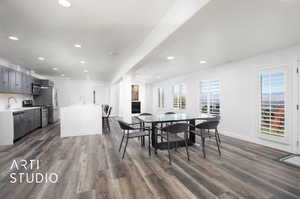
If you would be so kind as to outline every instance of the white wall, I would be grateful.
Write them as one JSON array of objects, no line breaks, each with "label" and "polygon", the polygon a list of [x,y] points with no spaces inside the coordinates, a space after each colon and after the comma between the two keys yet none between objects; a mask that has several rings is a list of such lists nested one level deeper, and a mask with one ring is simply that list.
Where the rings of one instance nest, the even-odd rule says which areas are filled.
[{"label": "white wall", "polygon": [[130,76],[125,76],[119,83],[120,92],[119,97],[120,95],[119,102],[119,116],[123,118],[125,121],[130,122],[131,120],[131,88],[132,80]]},{"label": "white wall", "polygon": [[132,116],[131,111],[131,86],[134,85],[139,85],[139,100],[141,103],[141,112],[151,112],[152,110],[152,86],[149,84],[145,84],[145,83],[138,80],[133,79],[130,75],[126,75],[118,84],[112,85],[116,87],[114,90],[112,88],[112,95],[114,96],[114,100],[119,102],[115,104],[117,104],[119,108],[118,109],[118,116],[122,117],[124,120],[128,120],[129,123]]},{"label": "white wall", "polygon": [[[297,113],[295,109],[297,103],[296,70],[297,65],[300,55],[300,46],[265,54],[244,60],[219,66],[195,73],[174,78],[159,82],[153,83],[153,95],[152,112],[156,113],[174,110],[172,107],[172,86],[177,83],[185,83],[187,90],[187,108],[182,112],[193,113],[199,113],[199,92],[199,86],[200,80],[217,79],[221,81],[221,116],[222,120],[220,126],[221,133],[226,134],[231,136],[287,151],[295,152],[296,148],[297,130]],[[258,129],[259,79],[259,71],[268,67],[279,67],[284,66],[288,72],[288,79],[290,87],[288,91],[289,98],[288,111],[288,135],[286,141],[273,141],[259,136]],[[157,103],[157,90],[160,86],[165,89],[165,108],[158,108]]]},{"label": "white wall", "polygon": [[110,103],[109,103],[112,107],[111,115],[114,116],[118,116],[119,114],[119,109],[120,103],[119,105],[120,93],[120,86],[118,82],[117,84],[115,84],[111,85],[110,90]]},{"label": "white wall", "polygon": [[93,102],[93,92],[95,89],[96,93],[96,104],[108,104],[110,100],[110,89],[108,84],[102,82],[92,81],[79,80],[59,79],[53,79],[58,96],[58,102],[60,107],[62,107],[80,104],[92,104]]}]

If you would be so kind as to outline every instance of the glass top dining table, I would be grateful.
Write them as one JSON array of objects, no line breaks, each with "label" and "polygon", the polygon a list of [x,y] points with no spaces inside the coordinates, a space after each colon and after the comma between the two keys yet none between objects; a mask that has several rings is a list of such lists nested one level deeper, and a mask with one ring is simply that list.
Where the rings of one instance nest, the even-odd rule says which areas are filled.
[{"label": "glass top dining table", "polygon": [[[155,147],[155,153],[157,149],[166,149],[167,147],[167,143],[165,142],[158,142],[157,136],[158,134],[158,130],[157,125],[159,124],[168,123],[168,124],[176,122],[188,122],[191,126],[189,127],[190,131],[189,135],[189,139],[188,141],[189,145],[194,145],[196,141],[196,139],[195,134],[191,132],[195,129],[195,126],[196,120],[200,120],[204,121],[217,119],[219,117],[214,115],[202,113],[198,114],[197,114],[176,113],[178,114],[163,114],[151,115],[135,116],[136,119],[142,124],[151,124],[151,128],[152,134],[151,132],[152,147]],[[175,144],[179,146],[184,146],[184,142],[180,143]],[[172,143],[172,147],[174,145],[175,147],[174,143]]]},{"label": "glass top dining table", "polygon": [[145,115],[141,116],[136,116],[137,119],[145,123],[164,123],[184,121],[199,120],[206,120],[215,119],[216,117],[216,116],[209,114],[202,113],[198,114],[191,114],[179,113],[177,114],[162,114],[146,116]]}]

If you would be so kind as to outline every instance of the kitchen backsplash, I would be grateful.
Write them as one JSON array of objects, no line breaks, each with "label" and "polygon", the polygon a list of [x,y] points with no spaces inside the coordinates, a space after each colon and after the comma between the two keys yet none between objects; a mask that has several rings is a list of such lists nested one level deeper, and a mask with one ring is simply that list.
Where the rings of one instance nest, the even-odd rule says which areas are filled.
[{"label": "kitchen backsplash", "polygon": [[12,99],[11,102],[12,107],[21,107],[22,105],[22,101],[28,99],[32,99],[32,96],[31,95],[15,94],[6,94],[0,93],[0,110],[2,109],[6,109],[8,105],[8,99],[9,97],[13,97],[15,98],[17,102],[15,103]]}]

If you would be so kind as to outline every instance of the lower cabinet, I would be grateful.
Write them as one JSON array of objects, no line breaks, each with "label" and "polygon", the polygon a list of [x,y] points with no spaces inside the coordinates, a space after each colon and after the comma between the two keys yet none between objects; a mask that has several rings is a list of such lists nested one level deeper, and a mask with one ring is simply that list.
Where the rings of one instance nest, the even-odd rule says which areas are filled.
[{"label": "lower cabinet", "polygon": [[14,121],[14,140],[18,139],[19,138],[24,136],[26,131],[24,127],[24,112],[16,112],[18,113],[13,113]]},{"label": "lower cabinet", "polygon": [[14,140],[24,136],[34,130],[40,127],[41,127],[41,120],[40,109],[29,109],[31,110],[20,111],[22,112],[17,112],[13,113],[14,121]]}]

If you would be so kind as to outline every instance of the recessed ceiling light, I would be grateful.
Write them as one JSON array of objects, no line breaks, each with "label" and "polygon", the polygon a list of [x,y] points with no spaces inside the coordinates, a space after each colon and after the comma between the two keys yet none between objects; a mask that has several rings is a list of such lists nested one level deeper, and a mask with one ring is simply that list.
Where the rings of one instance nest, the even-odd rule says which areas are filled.
[{"label": "recessed ceiling light", "polygon": [[60,75],[63,77],[66,75],[62,74]]},{"label": "recessed ceiling light", "polygon": [[110,52],[109,53],[110,56],[115,56],[119,55],[119,53],[114,51],[112,51]]},{"label": "recessed ceiling light", "polygon": [[8,38],[11,40],[18,41],[20,39],[18,37],[14,36],[9,36]]},{"label": "recessed ceiling light", "polygon": [[69,1],[65,0],[58,0],[58,3],[63,7],[67,8],[71,7],[71,3]]},{"label": "recessed ceiling light", "polygon": [[200,64],[204,64],[208,62],[204,60],[202,60],[201,59]]},{"label": "recessed ceiling light", "polygon": [[82,60],[83,61],[80,61],[81,64],[85,64],[86,62]]},{"label": "recessed ceiling light", "polygon": [[38,57],[38,60],[43,61],[46,59],[43,57]]},{"label": "recessed ceiling light", "polygon": [[55,67],[55,68],[52,69],[56,71],[59,69]]},{"label": "recessed ceiling light", "polygon": [[169,56],[168,55],[167,60],[174,60],[176,58],[173,56]]},{"label": "recessed ceiling light", "polygon": [[88,70],[86,69],[82,72],[88,73]]},{"label": "recessed ceiling light", "polygon": [[81,48],[81,45],[79,44],[74,44],[74,47],[79,48]]}]

